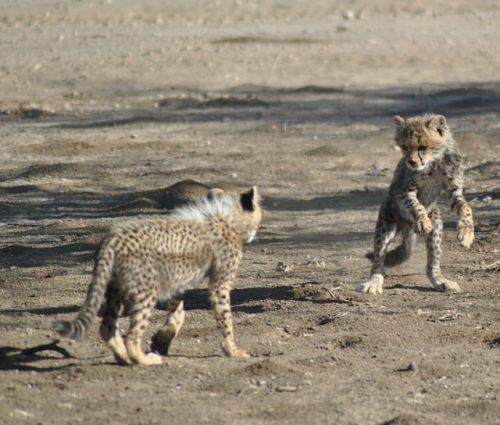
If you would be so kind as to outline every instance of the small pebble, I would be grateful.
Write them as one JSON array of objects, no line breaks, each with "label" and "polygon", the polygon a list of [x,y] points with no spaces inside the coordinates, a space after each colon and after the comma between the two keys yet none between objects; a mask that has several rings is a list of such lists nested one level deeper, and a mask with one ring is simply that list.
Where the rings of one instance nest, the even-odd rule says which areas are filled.
[{"label": "small pebble", "polygon": [[355,18],[355,14],[353,10],[345,10],[343,14],[343,18],[346,20],[353,20]]}]

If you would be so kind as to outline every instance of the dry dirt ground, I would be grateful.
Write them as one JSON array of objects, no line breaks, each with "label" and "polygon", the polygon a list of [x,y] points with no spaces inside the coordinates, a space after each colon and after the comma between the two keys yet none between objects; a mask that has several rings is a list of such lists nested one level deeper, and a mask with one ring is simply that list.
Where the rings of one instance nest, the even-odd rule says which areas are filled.
[{"label": "dry dirt ground", "polygon": [[[500,3],[496,1],[299,1],[63,0],[2,1],[0,18],[0,237],[0,424],[76,424],[500,424],[499,229],[500,207]],[[85,295],[97,242],[108,225],[133,216],[167,213],[163,210],[114,208],[142,191],[161,189],[187,177],[235,191],[256,183],[264,194],[265,218],[258,240],[247,249],[232,297],[238,344],[254,356],[240,361],[224,358],[204,287],[187,293],[187,321],[164,364],[155,368],[118,366],[97,337],[97,323],[85,341],[52,343],[56,337],[49,329],[52,319],[74,317]],[[400,154],[392,146],[392,114],[408,115],[427,111],[446,114],[467,161],[467,196],[476,214],[476,241],[468,252],[457,244],[454,216],[446,212],[443,271],[457,280],[465,292],[455,295],[432,292],[424,274],[425,251],[421,242],[411,262],[387,272],[385,293],[377,298],[356,293],[355,286],[368,276],[369,264],[363,255],[370,249],[377,210]],[[147,338],[163,323],[165,312],[157,308]]]}]

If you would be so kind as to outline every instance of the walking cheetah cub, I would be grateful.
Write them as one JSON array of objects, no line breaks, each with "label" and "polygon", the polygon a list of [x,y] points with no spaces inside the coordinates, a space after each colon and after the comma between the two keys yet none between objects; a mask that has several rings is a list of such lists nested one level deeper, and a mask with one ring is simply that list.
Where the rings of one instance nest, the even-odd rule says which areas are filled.
[{"label": "walking cheetah cub", "polygon": [[[463,172],[462,157],[455,143],[444,116],[431,114],[426,115],[407,118],[395,116],[396,131],[395,141],[403,153],[403,158],[399,161],[387,196],[380,209],[375,231],[373,254],[368,255],[373,262],[369,280],[361,285],[360,292],[372,294],[381,294],[383,282],[383,266],[392,267],[400,264],[409,258],[416,239],[416,234],[424,235],[427,249],[426,275],[435,290],[449,292],[461,292],[457,283],[442,276],[440,268],[441,243],[443,224],[436,201],[442,189],[447,192],[451,210],[456,211],[458,218],[457,226],[459,242],[468,249],[474,238],[474,226],[472,212],[463,195]],[[401,231],[403,238],[401,245],[387,253],[387,248],[397,231]]]},{"label": "walking cheetah cub", "polygon": [[[246,353],[238,349],[235,343],[230,303],[230,292],[243,252],[243,243],[252,241],[260,224],[262,215],[257,188],[255,186],[235,200],[224,193],[175,210],[169,217],[127,223],[114,227],[103,240],[97,256],[92,279],[85,301],[76,319],[72,321],[55,321],[52,328],[63,336],[75,339],[82,337],[95,317],[101,304],[105,300],[104,316],[100,328],[100,334],[119,362],[126,364],[134,363],[148,365],[161,363],[161,356],[155,353],[145,354],[141,347],[141,340],[157,299],[168,300],[167,324],[153,337],[153,347],[162,354],[167,354],[170,343],[178,333],[184,321],[183,292],[199,283],[204,277],[208,277],[209,294],[217,323],[224,336],[223,350],[229,357],[249,357]],[[122,306],[130,318],[130,325],[124,342],[117,328],[117,324]]]}]

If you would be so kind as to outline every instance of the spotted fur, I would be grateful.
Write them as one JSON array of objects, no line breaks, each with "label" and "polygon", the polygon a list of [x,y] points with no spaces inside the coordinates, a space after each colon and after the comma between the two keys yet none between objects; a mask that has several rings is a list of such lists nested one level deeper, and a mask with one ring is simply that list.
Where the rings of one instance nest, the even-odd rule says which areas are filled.
[{"label": "spotted fur", "polygon": [[[174,211],[172,215],[165,218],[130,222],[114,227],[104,239],[99,250],[91,283],[84,303],[74,321],[55,321],[52,327],[61,335],[76,339],[83,336],[94,319],[101,304],[105,303],[104,315],[100,328],[100,335],[121,363],[156,364],[161,363],[161,356],[155,353],[145,354],[141,347],[141,340],[153,308],[159,298],[169,302],[166,325],[154,335],[152,347],[154,351],[166,355],[172,340],[178,333],[184,321],[183,292],[199,283],[203,278],[208,277],[209,294],[217,323],[224,336],[223,349],[226,355],[234,357],[247,357],[246,353],[237,348],[234,338],[229,294],[243,253],[243,242],[252,240],[260,224],[262,215],[257,188],[253,187],[250,191],[242,194],[238,200],[234,200],[224,193],[219,193],[212,197]],[[124,342],[117,328],[118,317],[123,309],[130,317],[130,326]]]},{"label": "spotted fur", "polygon": [[[463,195],[463,167],[462,158],[447,124],[446,118],[441,115],[428,114],[409,118],[395,117],[396,130],[395,141],[404,155],[398,164],[387,196],[380,209],[375,231],[373,254],[367,255],[373,262],[369,280],[361,285],[360,291],[373,294],[382,294],[384,266],[391,267],[402,263],[410,257],[417,234],[425,236],[427,252],[426,273],[431,284],[436,290],[450,292],[461,292],[457,283],[442,276],[440,267],[441,244],[443,223],[436,202],[441,191],[447,192],[451,210],[456,212],[458,217],[457,228],[459,240],[464,247],[469,248],[474,238],[474,225],[472,212]],[[388,245],[399,230],[404,238],[401,245],[391,251],[387,252]]]}]

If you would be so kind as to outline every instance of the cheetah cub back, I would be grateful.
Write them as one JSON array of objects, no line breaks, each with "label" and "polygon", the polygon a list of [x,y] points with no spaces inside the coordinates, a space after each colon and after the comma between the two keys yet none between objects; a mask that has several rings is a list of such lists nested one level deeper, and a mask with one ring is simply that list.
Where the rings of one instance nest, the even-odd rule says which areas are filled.
[{"label": "cheetah cub back", "polygon": [[[424,235],[427,252],[426,274],[433,287],[438,291],[453,292],[461,292],[457,283],[444,277],[441,273],[440,266],[441,244],[443,224],[439,209],[436,204],[439,194],[444,190],[448,195],[448,199],[451,210],[456,212],[458,217],[457,228],[459,242],[468,249],[474,238],[474,225],[472,212],[463,195],[463,164],[462,157],[450,131],[445,117],[441,115],[427,114],[426,115],[406,118],[398,116],[394,118],[396,126],[395,142],[401,149],[403,156],[397,165],[389,191],[379,211],[375,232],[373,253],[368,256],[373,262],[369,280],[360,286],[360,291],[372,294],[382,294],[384,266],[391,267],[402,263],[410,257],[417,235]],[[387,252],[388,245],[398,232],[402,232],[403,239],[402,244],[391,251]]]},{"label": "cheetah cub back", "polygon": [[[135,221],[115,226],[102,241],[95,264],[92,281],[89,287],[86,299],[74,321],[55,321],[52,328],[63,336],[76,339],[83,336],[96,316],[101,303],[105,303],[104,314],[100,328],[100,334],[119,362],[126,364],[161,364],[161,356],[153,352],[145,354],[141,347],[141,340],[156,302],[159,298],[168,302],[168,312],[165,326],[156,333],[153,339],[153,349],[161,354],[167,354],[170,343],[178,333],[184,321],[183,296],[184,291],[197,285],[203,278],[208,277],[209,294],[218,327],[222,331],[224,339],[222,347],[226,355],[233,357],[249,357],[246,353],[237,348],[234,338],[229,294],[243,253],[243,244],[253,239],[261,222],[262,214],[258,190],[255,186],[235,200],[224,192],[176,210],[168,217],[142,221]],[[122,308],[130,317],[130,325],[124,342],[118,330],[117,323]]]}]

